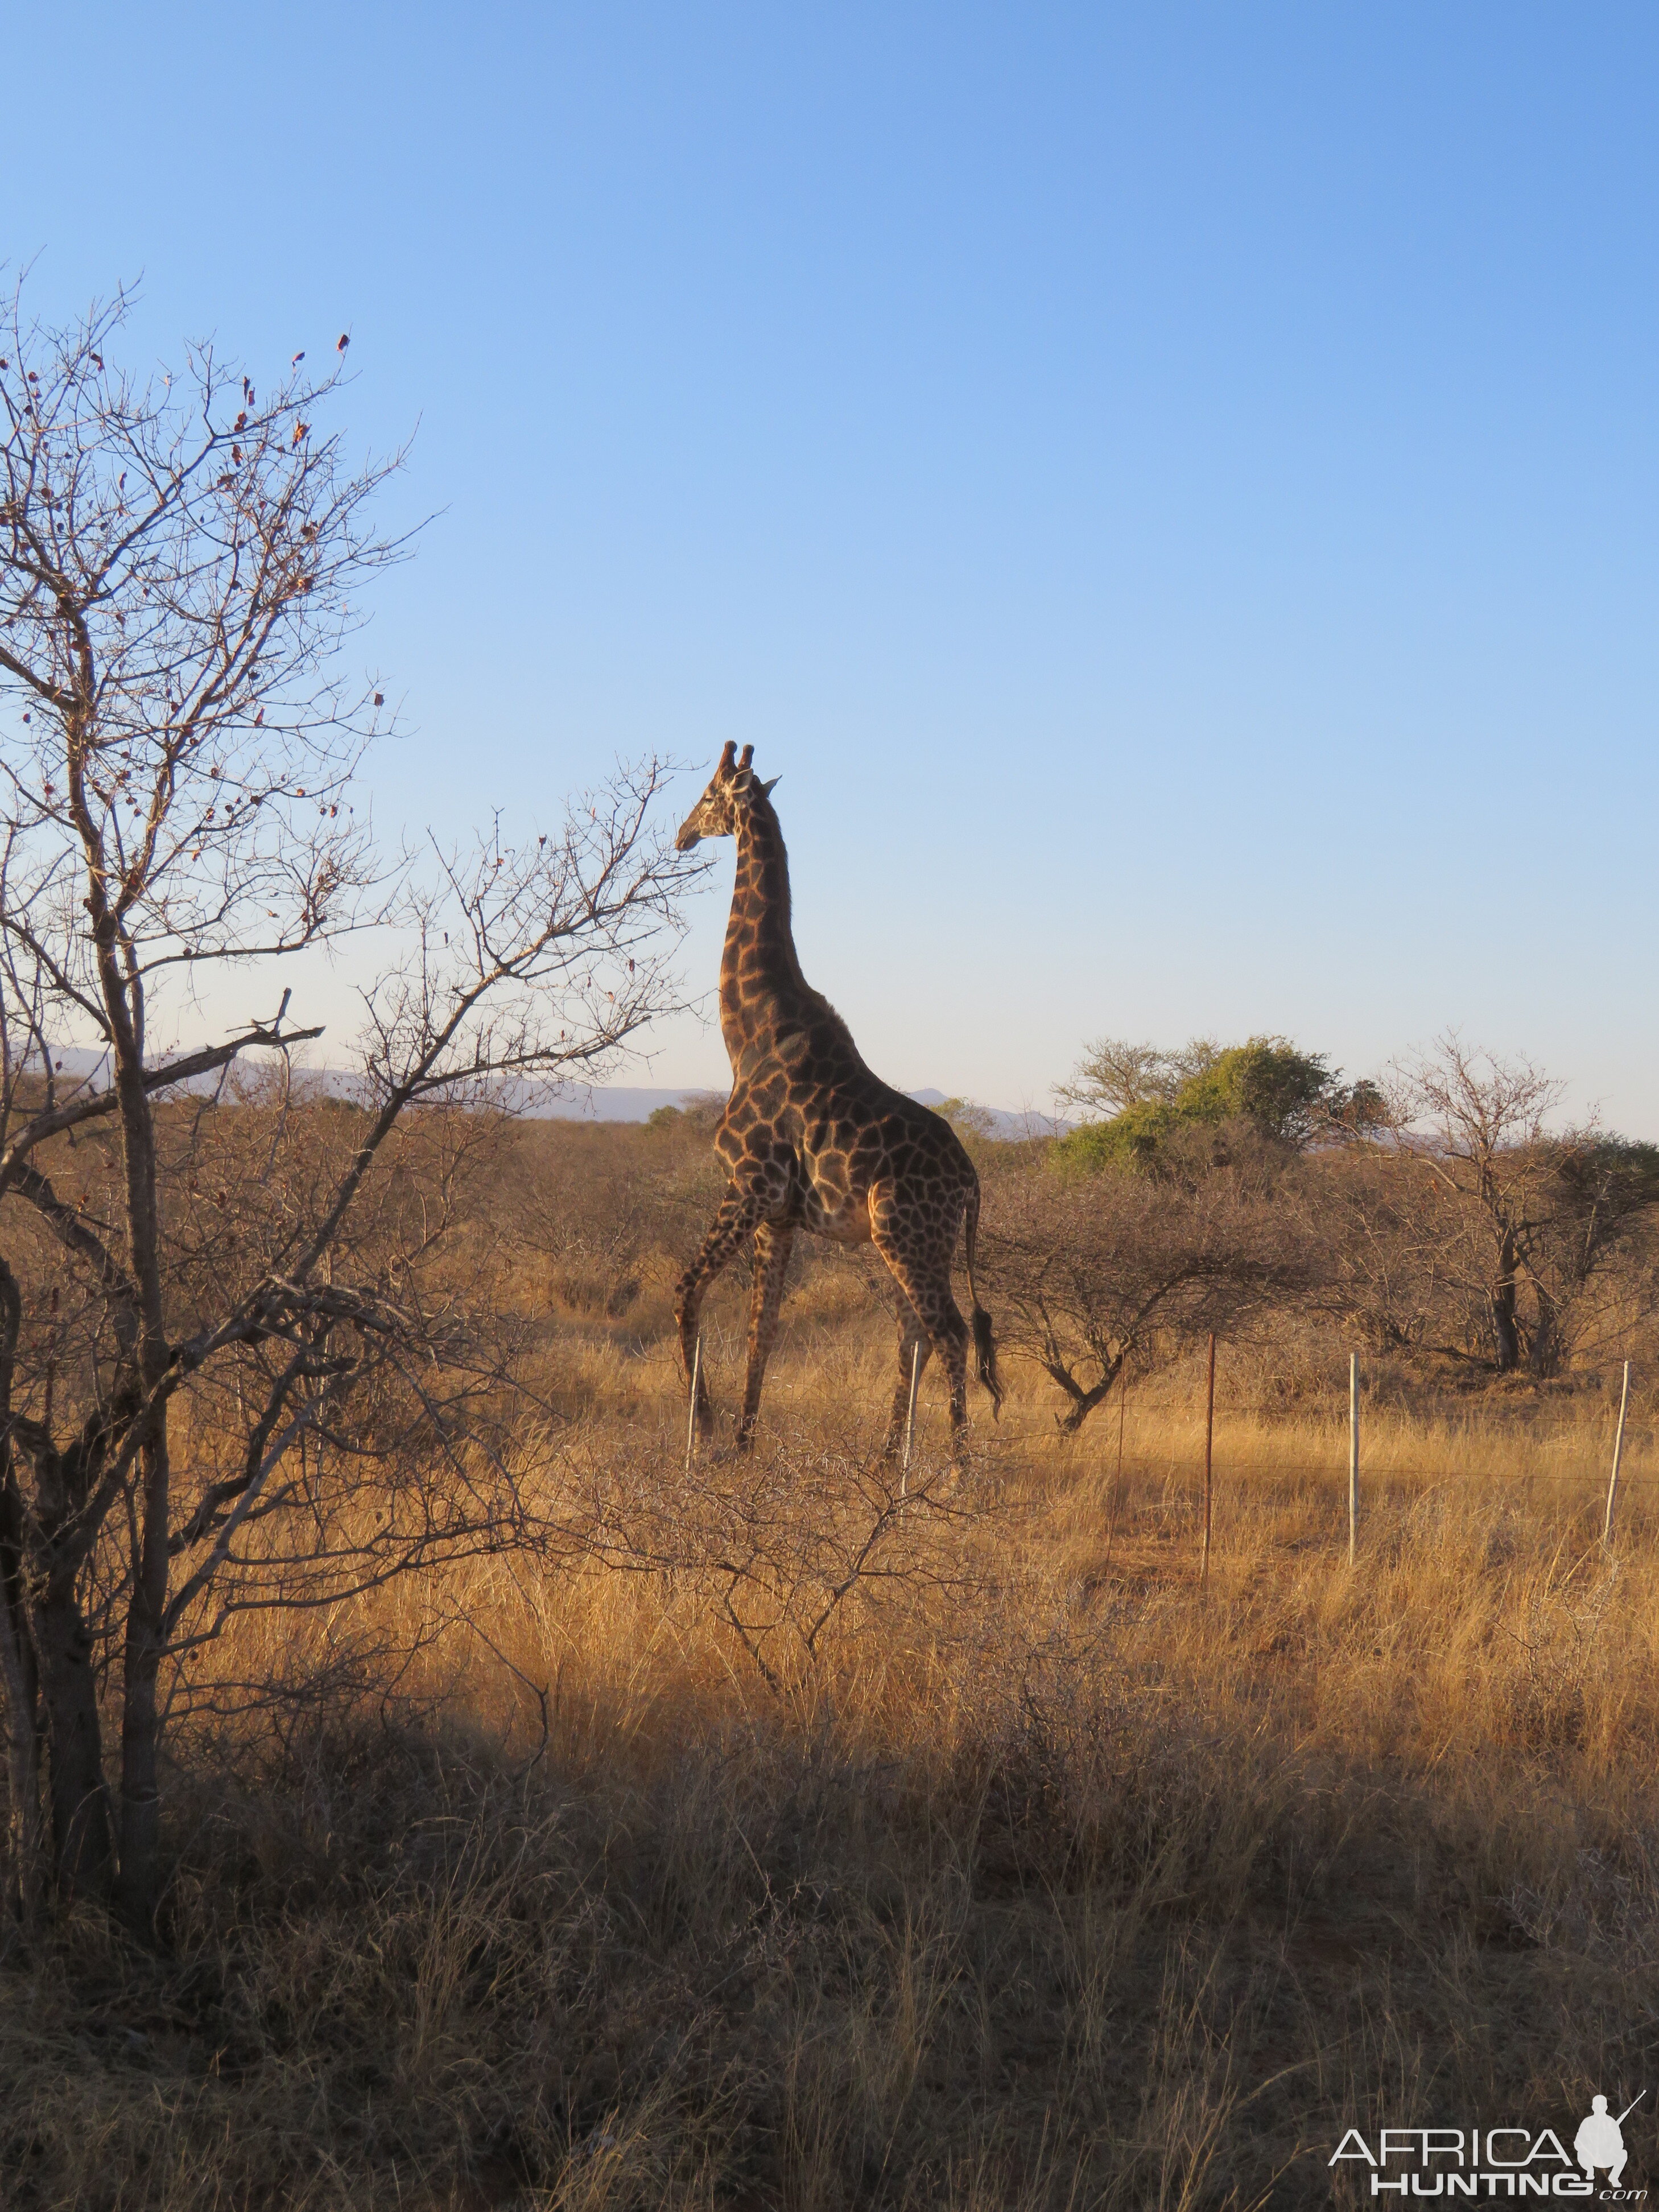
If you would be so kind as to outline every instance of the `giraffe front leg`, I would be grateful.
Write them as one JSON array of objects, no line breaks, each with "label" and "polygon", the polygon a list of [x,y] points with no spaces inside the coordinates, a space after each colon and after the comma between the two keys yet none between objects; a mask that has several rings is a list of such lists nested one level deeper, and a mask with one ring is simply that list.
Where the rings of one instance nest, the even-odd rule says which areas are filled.
[{"label": "giraffe front leg", "polygon": [[[695,1356],[702,1304],[708,1289],[758,1224],[764,1203],[759,1192],[735,1182],[729,1189],[696,1256],[679,1279],[675,1293],[675,1310],[684,1371],[689,1389],[696,1364]],[[699,1374],[695,1418],[699,1433],[705,1437],[713,1433],[714,1419],[705,1374]]]},{"label": "giraffe front leg", "polygon": [[754,1232],[754,1267],[749,1326],[747,1370],[742,1409],[736,1438],[740,1448],[750,1446],[760,1403],[766,1366],[775,1337],[794,1233],[793,1225],[762,1222]]}]

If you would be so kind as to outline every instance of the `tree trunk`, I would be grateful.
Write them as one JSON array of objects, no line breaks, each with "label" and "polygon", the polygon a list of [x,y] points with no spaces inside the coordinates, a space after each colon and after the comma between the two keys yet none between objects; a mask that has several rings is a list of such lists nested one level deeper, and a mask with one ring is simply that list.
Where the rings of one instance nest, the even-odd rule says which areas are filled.
[{"label": "tree trunk", "polygon": [[1122,1354],[1115,1360],[1106,1363],[1101,1379],[1095,1385],[1085,1389],[1060,1362],[1043,1362],[1046,1370],[1073,1400],[1071,1409],[1064,1417],[1056,1417],[1062,1435],[1076,1434],[1092,1411],[1107,1397],[1122,1366]]},{"label": "tree trunk", "polygon": [[113,1853],[108,1794],[104,1775],[91,1636],[75,1597],[73,1577],[60,1574],[48,1580],[44,1595],[33,1607],[33,1638],[39,1668],[48,1770],[55,1865],[59,1889],[64,1896],[109,1894]]},{"label": "tree trunk", "polygon": [[41,1793],[42,1772],[41,1719],[38,1678],[24,1600],[20,1528],[21,1507],[9,1447],[0,1442],[0,1690],[4,1692],[7,1749],[9,1894],[3,1902],[27,1929],[34,1923],[44,1888],[46,1861]]},{"label": "tree trunk", "polygon": [[1519,1364],[1521,1350],[1516,1316],[1516,1284],[1517,1258],[1512,1236],[1506,1231],[1501,1236],[1498,1250],[1498,1274],[1490,1291],[1489,1300],[1498,1370],[1501,1373],[1511,1372]]},{"label": "tree trunk", "polygon": [[137,1295],[137,1369],[147,1407],[139,1455],[141,1492],[125,1647],[118,1911],[136,1933],[150,1934],[160,1893],[157,1676],[162,1653],[169,1566],[170,1482],[167,1407],[161,1393],[169,1359],[161,1273],[161,1236],[155,1125],[144,1081],[143,991],[138,972],[122,962],[119,928],[94,878],[91,895],[102,998],[109,1018],[122,1139],[129,1261]]},{"label": "tree trunk", "polygon": [[1533,1375],[1540,1379],[1551,1378],[1560,1370],[1562,1343],[1555,1303],[1534,1279],[1536,1316],[1528,1342],[1528,1365]]},{"label": "tree trunk", "polygon": [[126,1622],[123,1704],[119,1878],[116,1902],[123,1920],[141,1937],[152,1935],[161,1893],[158,1674],[165,1647],[164,1622],[168,1580],[167,1521],[167,1442],[164,1423],[157,1417],[155,1429],[143,1454],[146,1505],[141,1554],[134,1565],[134,1591]]},{"label": "tree trunk", "polygon": [[21,1294],[11,1268],[0,1256],[0,1688],[4,1693],[7,1744],[9,1905],[27,1929],[33,1926],[45,1886],[46,1856],[42,1800],[42,1726],[38,1674],[27,1612],[27,1525],[12,1430],[12,1401],[15,1354],[21,1316]]}]

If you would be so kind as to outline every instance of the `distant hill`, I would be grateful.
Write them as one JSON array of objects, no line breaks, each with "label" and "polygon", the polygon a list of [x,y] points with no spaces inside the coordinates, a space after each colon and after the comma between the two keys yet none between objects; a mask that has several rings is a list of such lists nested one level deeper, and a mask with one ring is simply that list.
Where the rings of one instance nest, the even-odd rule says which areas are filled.
[{"label": "distant hill", "polygon": [[[585,1086],[532,1107],[530,1112],[557,1117],[614,1121],[641,1121],[663,1106],[683,1107],[689,1103],[723,1098],[724,1093],[704,1090],[672,1091],[635,1087],[598,1085]],[[1062,1127],[1048,1117],[985,1108],[991,1135],[1005,1141]],[[947,1094],[933,1087],[908,1091],[908,1095],[934,1109],[946,1103]]]},{"label": "distant hill", "polygon": [[[606,1122],[641,1123],[661,1108],[723,1100],[725,1093],[710,1089],[591,1085],[572,1085],[550,1095],[543,1092],[525,1102],[521,1109],[533,1117],[570,1118]],[[989,1135],[1006,1141],[1061,1130],[1067,1125],[1036,1113],[984,1108]],[[343,1072],[326,1069],[305,1069],[304,1080],[333,1095],[349,1097],[356,1088],[356,1079]],[[91,1051],[70,1048],[64,1050],[58,1064],[68,1075],[85,1077],[100,1070],[103,1056]],[[907,1094],[934,1109],[946,1103],[948,1094],[935,1088],[921,1088]],[[191,1089],[210,1091],[216,1078],[198,1079]]]}]

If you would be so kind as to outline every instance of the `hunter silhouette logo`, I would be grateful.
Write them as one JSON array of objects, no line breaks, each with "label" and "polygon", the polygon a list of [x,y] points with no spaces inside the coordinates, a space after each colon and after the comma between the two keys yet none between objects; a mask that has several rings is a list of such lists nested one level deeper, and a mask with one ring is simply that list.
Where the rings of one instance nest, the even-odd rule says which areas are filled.
[{"label": "hunter silhouette logo", "polygon": [[1358,2128],[1349,2127],[1328,2163],[1334,2169],[1354,2161],[1369,2172],[1364,2195],[1373,2199],[1567,2197],[1638,2204],[1647,2198],[1646,2188],[1623,2185],[1628,2155],[1622,2124],[1646,2094],[1644,2089],[1615,2117],[1609,2112],[1607,2095],[1596,2094],[1568,2149],[1554,2129],[1508,2125],[1383,2127],[1371,2141]]},{"label": "hunter silhouette logo", "polygon": [[1607,2096],[1598,2094],[1592,2098],[1592,2111],[1580,2124],[1574,2140],[1574,2154],[1585,2176],[1593,2180],[1596,2168],[1607,2169],[1607,2185],[1613,2189],[1620,2188],[1627,2155],[1622,2136],[1622,2123],[1646,2091],[1643,2091],[1615,2119],[1608,2115]]}]

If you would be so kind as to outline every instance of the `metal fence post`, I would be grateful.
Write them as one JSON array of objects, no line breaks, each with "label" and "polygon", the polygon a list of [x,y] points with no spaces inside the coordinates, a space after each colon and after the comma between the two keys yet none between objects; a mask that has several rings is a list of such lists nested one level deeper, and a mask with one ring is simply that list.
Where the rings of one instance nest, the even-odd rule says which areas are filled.
[{"label": "metal fence post", "polygon": [[1359,1474],[1360,1455],[1359,1427],[1359,1366],[1358,1352],[1352,1352],[1350,1363],[1350,1436],[1348,1492],[1348,1563],[1351,1569],[1356,1562],[1359,1505]]},{"label": "metal fence post", "polygon": [[1607,1495],[1602,1540],[1604,1547],[1612,1547],[1615,1510],[1630,1388],[1631,1363],[1626,1359],[1623,1365],[1623,1381],[1610,1480]]},{"label": "metal fence post", "polygon": [[695,1342],[685,1455],[685,1471],[688,1478],[691,1470],[696,1435],[698,1403],[702,1351],[702,1338],[700,1333]]},{"label": "metal fence post", "polygon": [[1206,1591],[1212,1535],[1212,1449],[1216,1348],[1216,1337],[1213,1331],[1209,1334],[1203,1512],[1203,1529],[1200,1578],[1200,1588]]},{"label": "metal fence post", "polygon": [[1120,1396],[1115,1475],[1112,1491],[1105,1558],[1102,1570],[1109,1568],[1121,1500],[1122,1482],[1127,1380],[1120,1366],[1118,1379]]},{"label": "metal fence post", "polygon": [[901,1496],[908,1495],[908,1479],[912,1460],[915,1417],[919,1385],[921,1343],[919,1339],[914,1346],[901,1483]]}]

